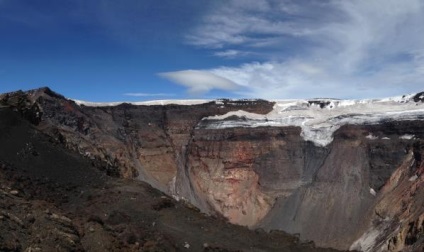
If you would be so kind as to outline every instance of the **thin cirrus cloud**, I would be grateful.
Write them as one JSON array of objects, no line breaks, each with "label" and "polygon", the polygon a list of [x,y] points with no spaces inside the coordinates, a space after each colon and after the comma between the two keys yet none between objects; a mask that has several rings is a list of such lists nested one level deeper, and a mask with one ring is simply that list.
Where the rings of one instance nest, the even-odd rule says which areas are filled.
[{"label": "thin cirrus cloud", "polygon": [[201,95],[206,93],[214,89],[224,90],[228,91],[232,91],[236,90],[240,88],[240,86],[228,79],[224,78],[209,71],[189,70],[183,70],[185,71],[167,72],[163,73],[159,73],[159,77],[160,76],[174,82],[184,86],[187,88],[189,93],[193,95]]},{"label": "thin cirrus cloud", "polygon": [[139,97],[166,97],[175,96],[175,94],[167,93],[125,93],[124,96]]},{"label": "thin cirrus cloud", "polygon": [[240,57],[248,56],[252,53],[245,51],[234,50],[230,49],[231,50],[220,51],[214,52],[213,55],[219,57],[223,58],[232,59]]},{"label": "thin cirrus cloud", "polygon": [[221,89],[248,97],[276,98],[319,97],[358,98],[387,96],[418,91],[424,88],[424,3],[420,0],[402,0],[315,1],[233,0],[224,5],[217,5],[203,17],[199,25],[193,28],[186,38],[186,43],[198,48],[211,51],[215,56],[229,58],[241,58],[244,52],[251,52],[262,57],[255,62],[245,62],[240,65],[223,65],[208,69],[200,69],[203,78],[193,77],[193,70],[166,73],[165,77],[188,88],[190,92],[202,91],[207,92],[213,89]]}]

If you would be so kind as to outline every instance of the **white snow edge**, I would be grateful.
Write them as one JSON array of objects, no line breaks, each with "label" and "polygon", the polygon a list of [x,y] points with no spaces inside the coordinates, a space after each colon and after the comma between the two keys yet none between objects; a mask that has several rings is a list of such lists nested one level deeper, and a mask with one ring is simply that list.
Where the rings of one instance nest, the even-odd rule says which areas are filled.
[{"label": "white snow edge", "polygon": [[101,107],[116,106],[126,103],[124,104],[139,105],[149,106],[156,105],[188,105],[196,105],[208,103],[214,100],[197,99],[189,100],[155,100],[151,101],[131,102],[92,102],[73,99],[70,99],[80,106],[82,105],[90,107]]},{"label": "white snow edge", "polygon": [[[413,97],[417,94],[408,94],[410,95],[399,96],[382,99],[348,100],[326,99],[294,100],[274,100],[275,104],[273,110],[269,113],[265,115],[250,113],[242,110],[229,112],[223,115],[209,116],[201,120],[207,120],[206,129],[218,129],[240,127],[250,128],[272,126],[276,127],[295,126],[302,128],[301,135],[305,141],[311,141],[318,146],[325,146],[329,144],[333,141],[333,133],[343,125],[376,124],[384,120],[424,120],[424,102],[414,102]],[[149,106],[154,105],[196,105],[214,102],[218,105],[223,105],[223,100],[160,100],[136,102],[91,102],[72,99],[76,104],[95,107],[116,106],[124,103]],[[245,120],[227,120],[232,116],[236,116]],[[409,140],[413,138],[409,135],[404,135],[401,139]],[[369,135],[367,139],[375,140],[375,136]]]},{"label": "white snow edge", "polygon": [[[377,100],[378,99],[366,100],[344,100],[326,99],[304,100],[281,100],[276,102],[272,111],[265,115],[250,113],[242,110],[229,112],[223,115],[210,116],[202,119],[207,121],[203,124],[206,129],[217,129],[241,127],[250,128],[272,126],[276,127],[295,126],[302,128],[301,135],[306,141],[312,141],[318,146],[325,146],[329,144],[333,141],[333,133],[343,125],[347,125],[376,124],[385,120],[396,120],[400,121],[413,120],[424,120],[424,102],[413,102],[414,94],[410,95],[394,97]],[[243,119],[229,119],[232,115]],[[412,139],[408,134],[401,139]],[[376,139],[370,134],[368,139]]]}]

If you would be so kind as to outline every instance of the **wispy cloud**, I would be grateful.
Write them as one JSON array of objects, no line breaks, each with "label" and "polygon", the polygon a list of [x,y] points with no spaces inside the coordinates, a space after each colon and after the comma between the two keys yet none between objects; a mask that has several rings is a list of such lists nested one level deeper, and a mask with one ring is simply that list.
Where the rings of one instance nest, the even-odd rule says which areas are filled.
[{"label": "wispy cloud", "polygon": [[290,1],[244,0],[233,0],[224,5],[219,5],[203,18],[201,24],[193,29],[191,33],[186,36],[188,43],[197,46],[211,48],[222,48],[237,45],[247,47],[264,47],[277,44],[286,39],[285,36],[294,36],[298,37],[312,34],[314,29],[319,27],[319,23],[326,20],[325,16],[318,15],[314,12],[324,11],[330,5],[323,4],[322,1],[299,2],[295,4]]},{"label": "wispy cloud", "polygon": [[[215,56],[226,57],[238,57],[238,51],[249,51],[264,55],[260,62],[247,62],[238,66],[218,66],[212,69],[202,69],[203,81],[186,85],[190,89],[201,89],[201,83],[209,83],[206,72],[213,74],[213,79],[218,76],[232,84],[245,87],[242,95],[256,97],[273,98],[319,96],[346,97],[378,97],[416,91],[424,88],[424,3],[420,0],[385,0],[331,1],[251,0],[233,0],[224,5],[215,6],[203,19],[200,25],[194,28],[186,37],[188,44],[214,51]],[[181,78],[168,78],[182,84]],[[205,92],[211,89],[209,84],[202,90]],[[221,88],[218,84],[212,88]],[[233,92],[242,92],[237,89]]]},{"label": "wispy cloud", "polygon": [[162,77],[182,85],[188,88],[188,92],[193,95],[204,94],[214,89],[218,89],[222,90],[233,91],[239,89],[239,87],[237,84],[230,80],[217,75],[211,72],[207,71],[189,70],[184,70],[186,71],[168,72],[158,74]]},{"label": "wispy cloud", "polygon": [[141,97],[163,97],[168,96],[166,97],[175,96],[175,94],[167,93],[125,93],[124,96]]},{"label": "wispy cloud", "polygon": [[245,51],[243,51],[230,49],[228,50],[222,51],[218,51],[214,53],[214,56],[231,59],[235,58],[248,56],[252,54],[252,53]]}]

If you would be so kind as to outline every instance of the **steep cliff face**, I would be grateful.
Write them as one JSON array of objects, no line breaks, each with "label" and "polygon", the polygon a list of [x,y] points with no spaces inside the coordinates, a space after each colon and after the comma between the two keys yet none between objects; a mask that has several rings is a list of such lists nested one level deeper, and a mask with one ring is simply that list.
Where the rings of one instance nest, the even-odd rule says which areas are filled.
[{"label": "steep cliff face", "polygon": [[422,251],[424,243],[424,214],[423,216],[424,202],[423,194],[424,192],[423,181],[424,164],[422,160],[424,142],[420,139],[416,139],[409,143],[404,143],[405,151],[405,156],[400,165],[394,171],[376,196],[376,198],[370,212],[370,218],[367,230],[350,248],[364,251]]},{"label": "steep cliff face", "polygon": [[249,230],[244,227],[231,225],[221,218],[206,216],[185,202],[178,202],[143,182],[110,177],[92,167],[90,160],[74,152],[67,149],[36,129],[16,113],[7,108],[0,107],[0,251],[117,251],[129,252],[144,251],[164,251],[168,252],[185,251],[236,251],[315,252],[336,251],[332,249],[322,249],[300,242],[298,238],[282,232],[267,233]]},{"label": "steep cliff face", "polygon": [[423,93],[389,99],[356,101],[324,100],[288,101],[269,102],[258,100],[241,101],[219,100],[192,105],[122,104],[115,106],[86,106],[64,98],[46,88],[27,92],[19,92],[0,96],[1,104],[13,107],[40,129],[69,148],[77,150],[110,175],[143,180],[178,199],[185,199],[206,213],[222,215],[233,223],[268,230],[279,229],[292,233],[298,233],[303,240],[313,240],[317,245],[342,249],[352,248],[365,251],[388,250],[397,251],[418,248],[423,239],[424,197],[423,183],[424,125],[424,112]]},{"label": "steep cliff face", "polygon": [[[43,88],[26,92],[20,91],[2,95],[0,97],[1,104],[13,107],[32,122],[40,129],[58,141],[92,159],[94,164],[100,168],[105,170],[109,175],[127,178],[137,178],[151,184],[157,188],[167,192],[175,190],[175,181],[179,167],[186,167],[186,148],[196,125],[203,117],[224,114],[228,112],[243,109],[254,113],[265,114],[272,110],[273,103],[261,100],[249,101],[237,101],[221,100],[217,102],[213,101],[191,106],[168,104],[170,105],[143,105],[137,106],[123,103],[118,106],[94,107],[80,106],[47,88]],[[180,183],[179,187],[185,187]]]},{"label": "steep cliff face", "polygon": [[[345,244],[351,244],[355,239],[358,233],[362,233],[368,224],[375,207],[377,196],[390,194],[381,188],[402,163],[410,156],[411,146],[418,140],[399,139],[399,135],[390,133],[382,135],[387,129],[388,125],[379,125],[377,126],[348,126],[340,128],[335,134],[332,144],[328,147],[324,162],[317,158],[315,170],[317,171],[311,182],[300,188],[287,197],[279,197],[274,207],[260,225],[270,229],[283,229],[293,233],[300,233],[302,238],[314,240],[321,245],[329,245],[335,247],[344,248]],[[403,125],[402,129],[411,132],[412,128]],[[416,125],[422,124],[419,122],[409,122]],[[413,132],[422,134],[422,129]],[[376,138],[370,138],[370,134]],[[385,208],[391,208],[388,204]]]},{"label": "steep cliff face", "polygon": [[[386,221],[390,226],[378,226],[379,236],[370,241],[367,230],[374,228],[377,209],[387,209],[393,207],[390,203],[382,205],[380,198],[404,198],[403,194],[392,191],[383,190],[412,154],[418,163],[422,161],[418,149],[423,137],[423,105],[418,95],[408,97],[400,97],[379,102],[363,101],[350,104],[340,101],[305,103],[277,104],[277,109],[265,116],[241,112],[207,118],[200,123],[202,127],[225,135],[227,131],[245,128],[273,137],[273,130],[282,130],[292,126],[297,126],[298,131],[284,134],[283,141],[287,143],[276,148],[267,162],[268,153],[255,158],[249,164],[259,164],[256,169],[249,168],[260,176],[259,190],[275,201],[267,214],[256,222],[257,226],[267,229],[282,229],[291,233],[299,233],[301,238],[313,240],[319,245],[347,249],[351,243],[355,243],[350,248],[367,251],[373,251],[381,245],[382,250],[396,249],[390,239],[402,224],[394,220],[395,213]],[[416,208],[418,213],[407,215],[414,220],[414,239],[408,239],[408,246],[405,238],[396,244],[402,244],[401,249],[410,246],[415,246],[420,233],[419,215],[424,212],[424,208],[414,194],[410,201]],[[415,186],[407,179],[404,190],[416,192]],[[413,169],[408,176],[421,176]],[[359,241],[354,242],[363,234]],[[268,144],[259,144],[263,147]],[[278,145],[279,141],[273,141]]]},{"label": "steep cliff face", "polygon": [[232,222],[244,225],[252,226],[258,223],[269,211],[273,205],[275,196],[267,192],[263,189],[277,187],[283,190],[292,190],[292,186],[296,188],[302,174],[296,166],[290,167],[282,174],[278,174],[276,167],[289,162],[290,155],[296,155],[294,147],[299,140],[291,131],[299,131],[293,128],[282,129],[240,129],[217,130],[197,129],[189,145],[187,167],[192,185],[202,200],[203,205],[208,205],[214,210],[221,213]]}]

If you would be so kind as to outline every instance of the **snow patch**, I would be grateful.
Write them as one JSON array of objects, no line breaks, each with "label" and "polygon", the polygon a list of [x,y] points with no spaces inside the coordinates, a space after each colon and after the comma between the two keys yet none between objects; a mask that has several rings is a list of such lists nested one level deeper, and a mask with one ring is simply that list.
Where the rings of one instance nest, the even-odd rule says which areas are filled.
[{"label": "snow patch", "polygon": [[376,196],[376,191],[372,188],[370,188],[370,194],[374,196]]},{"label": "snow patch", "polygon": [[364,251],[372,251],[374,247],[377,242],[377,238],[382,234],[382,231],[376,229],[373,229],[369,230],[365,233],[356,241],[352,244],[349,250]]},{"label": "snow patch", "polygon": [[[242,110],[230,112],[224,115],[207,117],[202,119],[202,125],[207,128],[212,129],[218,129],[240,127],[246,127],[250,128],[259,127],[275,127],[296,126],[302,128],[301,135],[306,141],[311,141],[318,146],[325,146],[329,144],[333,141],[333,133],[344,125],[378,124],[383,121],[424,120],[424,103],[417,103],[413,102],[413,98],[416,94],[407,95],[381,99],[349,100],[325,99],[303,100],[274,100],[275,104],[272,111],[265,115],[250,113]],[[154,100],[156,101],[133,102],[126,102],[135,105],[168,105],[172,104],[179,105],[196,105],[212,102],[212,100]],[[117,106],[125,102],[98,103],[78,100],[74,100],[78,105],[93,106]],[[227,103],[242,106],[248,101],[253,100],[240,100],[236,101],[228,100]],[[225,100],[214,100],[215,104],[223,106]],[[409,135],[403,135],[401,139],[411,139],[415,136]],[[366,138],[371,139],[376,139],[371,134]]]},{"label": "snow patch", "polygon": [[305,141],[310,141],[314,142],[317,146],[325,146],[329,144],[333,141],[333,134],[340,126],[334,125],[336,126],[322,127],[310,127],[305,125],[301,125],[301,130],[302,128],[301,135]]},{"label": "snow patch", "polygon": [[418,178],[418,176],[416,174],[408,179],[410,180],[408,181],[412,182],[416,181]]},{"label": "snow patch", "polygon": [[[366,100],[337,100],[333,99],[311,100],[277,100],[272,111],[265,115],[250,113],[242,110],[230,112],[224,115],[214,116],[203,118],[202,126],[208,129],[218,129],[240,127],[246,127],[250,128],[261,127],[275,127],[296,126],[302,128],[301,135],[306,141],[311,141],[318,146],[325,146],[329,144],[333,141],[333,133],[344,125],[352,125],[375,124],[386,121],[424,120],[424,104],[417,104],[410,101],[414,95],[408,95],[383,99],[379,100],[374,99]],[[369,134],[368,139],[378,139]]]},{"label": "snow patch", "polygon": [[374,140],[378,139],[378,137],[373,135],[370,133],[366,136],[367,139]]},{"label": "snow patch", "polygon": [[184,243],[184,248],[189,249],[190,248],[190,244],[187,242]]},{"label": "snow patch", "polygon": [[82,105],[92,107],[101,107],[116,106],[126,103],[124,104],[141,105],[147,106],[160,105],[196,105],[208,103],[212,101],[213,100],[200,100],[202,99],[196,100],[156,100],[152,101],[130,102],[91,102],[79,100],[71,99],[69,99],[74,101],[77,105],[81,106]]},{"label": "snow patch", "polygon": [[414,138],[416,136],[407,134],[405,135],[403,135],[399,137],[399,139],[410,140]]}]

